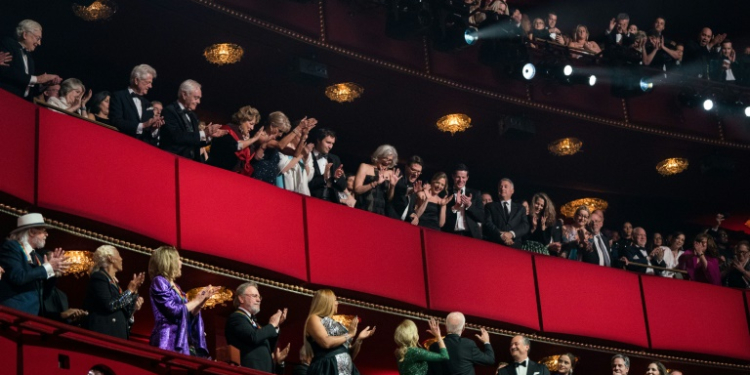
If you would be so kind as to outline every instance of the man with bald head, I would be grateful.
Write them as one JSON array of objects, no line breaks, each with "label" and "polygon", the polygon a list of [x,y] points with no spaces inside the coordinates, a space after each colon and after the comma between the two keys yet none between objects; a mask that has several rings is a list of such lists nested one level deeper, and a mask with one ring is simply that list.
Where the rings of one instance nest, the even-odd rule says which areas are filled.
[{"label": "man with bald head", "polygon": [[[447,316],[445,324],[447,332],[444,341],[450,357],[449,361],[433,362],[428,362],[429,370],[430,375],[475,375],[474,364],[489,366],[493,366],[495,360],[494,356],[494,352],[490,344],[489,333],[485,330],[481,328],[481,334],[474,335],[484,344],[481,351],[471,339],[460,337],[464,330],[465,322],[465,318],[463,314],[459,312],[452,312]],[[437,342],[430,346],[430,351],[439,352],[439,347]]]},{"label": "man with bald head", "polygon": [[512,338],[510,348],[510,352],[513,362],[507,366],[502,368],[498,371],[498,375],[550,375],[548,368],[544,365],[535,362],[529,359],[528,356],[530,349],[530,340],[526,337],[522,335],[518,335]]},{"label": "man with bald head", "polygon": [[683,57],[683,63],[685,74],[690,76],[708,79],[709,64],[711,60],[718,57],[719,53],[717,46],[720,46],[722,41],[726,38],[726,34],[722,34],[714,36],[713,32],[709,27],[704,27],[699,34],[698,39],[688,42],[685,46]]},{"label": "man with bald head", "polygon": [[636,272],[660,275],[662,271],[644,267],[630,264],[631,263],[636,263],[652,265],[659,265],[664,266],[666,262],[663,262],[663,252],[654,252],[653,255],[654,258],[652,263],[651,255],[646,247],[647,241],[647,235],[645,230],[641,227],[637,227],[633,229],[633,243],[620,251],[620,260],[627,270]]}]

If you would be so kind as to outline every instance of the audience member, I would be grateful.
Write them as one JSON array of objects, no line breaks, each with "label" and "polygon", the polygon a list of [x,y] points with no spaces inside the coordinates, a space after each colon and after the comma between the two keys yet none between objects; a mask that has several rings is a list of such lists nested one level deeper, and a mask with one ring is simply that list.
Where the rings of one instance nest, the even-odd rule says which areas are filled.
[{"label": "audience member", "polygon": [[[357,201],[354,192],[354,188],[355,174],[346,174],[346,189],[343,191],[338,193],[339,203],[346,205],[349,207],[355,207]],[[413,206],[412,209],[413,212]]]},{"label": "audience member", "polygon": [[[447,315],[445,323],[447,333],[444,339],[445,346],[448,352],[449,357],[449,361],[433,362],[428,363],[429,373],[432,375],[475,375],[474,365],[492,366],[495,360],[494,352],[490,343],[490,338],[488,332],[482,327],[480,333],[475,335],[483,344],[481,351],[471,339],[460,337],[464,331],[465,317],[461,312],[452,312]],[[435,342],[430,346],[429,350],[436,353],[440,353],[440,342]]]},{"label": "audience member", "polygon": [[127,340],[130,334],[130,330],[134,321],[134,313],[140,309],[144,301],[138,293],[138,289],[145,280],[145,273],[134,274],[125,292],[121,288],[115,273],[123,271],[123,260],[116,248],[109,245],[101,245],[93,254],[94,265],[90,273],[90,279],[83,305],[88,314],[86,328],[95,332]]},{"label": "audience member", "polygon": [[521,249],[546,255],[550,254],[549,248],[552,242],[552,232],[556,219],[556,211],[553,203],[545,193],[541,192],[534,195],[531,200],[533,207],[531,214],[527,216],[529,223],[529,234],[524,238]]},{"label": "audience member", "polygon": [[718,231],[718,236],[714,237],[719,255],[720,259],[722,263],[733,258],[734,253],[729,244],[729,237],[727,232],[723,229]]},{"label": "audience member", "polygon": [[6,52],[0,51],[0,67],[9,67],[12,60],[12,55],[10,52]]},{"label": "audience member", "polygon": [[[664,255],[665,267],[674,269],[678,267],[679,261],[684,252],[683,247],[685,240],[685,235],[679,231],[672,234],[668,239],[669,249],[670,249],[669,253],[665,252]],[[677,278],[682,278],[682,274],[674,273],[667,271],[673,275],[665,274],[661,276]]]},{"label": "audience member", "polygon": [[357,208],[370,212],[386,216],[387,212],[386,204],[390,197],[394,196],[394,190],[397,180],[400,176],[398,170],[393,171],[398,159],[398,155],[396,149],[390,145],[386,144],[378,147],[372,155],[371,160],[372,164],[362,163],[359,167],[355,179],[354,191],[357,198]]},{"label": "audience member", "polygon": [[301,133],[302,129],[307,126],[307,122],[300,122],[293,132],[291,131],[291,124],[287,116],[282,111],[276,111],[269,114],[266,124],[261,130],[266,134],[259,141],[255,156],[251,163],[253,170],[251,177],[270,184],[283,188],[283,179],[280,174],[279,164],[282,152],[290,152],[295,151],[288,146],[294,139],[297,133]]},{"label": "audience member", "polygon": [[134,67],[131,71],[129,85],[127,89],[113,92],[110,102],[110,122],[122,133],[139,139],[157,147],[160,129],[164,124],[164,119],[161,115],[161,111],[156,115],[154,104],[144,97],[152,87],[157,74],[155,69],[146,64],[141,64]]},{"label": "audience member", "polygon": [[607,244],[609,243],[608,239],[601,230],[603,226],[604,220],[603,214],[599,209],[590,215],[590,227],[591,229],[593,246],[588,246],[585,251],[579,253],[580,260],[586,263],[595,264],[602,266],[608,267],[612,266],[612,259],[619,259],[618,254],[611,253]]},{"label": "audience member", "polygon": [[50,97],[47,102],[50,106],[74,113],[84,117],[88,117],[88,112],[86,106],[87,102],[91,99],[92,93],[90,89],[87,94],[85,87],[79,79],[73,78],[68,78],[60,84],[59,97]]},{"label": "audience member", "polygon": [[710,63],[710,79],[716,81],[722,82],[739,83],[738,81],[743,77],[742,67],[736,58],[736,53],[732,46],[732,42],[725,38],[720,45],[719,55],[714,57]]},{"label": "audience member", "polygon": [[668,375],[666,367],[660,362],[656,361],[655,362],[651,362],[648,366],[646,371],[646,375]]},{"label": "audience member", "polygon": [[[248,177],[252,175],[254,169],[251,164],[255,154],[255,150],[252,146],[261,138],[266,135],[262,128],[251,137],[250,133],[258,123],[261,117],[258,110],[248,105],[240,108],[232,116],[232,121],[221,128],[227,132],[229,136],[220,137],[213,141],[208,161],[209,165],[239,173]],[[156,105],[154,105],[154,111],[156,111]]]},{"label": "audience member", "polygon": [[552,375],[572,375],[575,367],[577,363],[577,357],[571,353],[566,353],[559,356],[557,362],[557,371]]},{"label": "audience member", "polygon": [[174,281],[181,276],[182,263],[179,254],[175,248],[167,246],[158,247],[152,254],[148,266],[148,273],[151,280],[150,293],[151,304],[154,316],[154,324],[149,343],[150,345],[164,350],[173,351],[186,355],[192,355],[205,358],[209,356],[201,314],[201,310],[207,301],[219,289],[211,286],[206,287],[193,299],[188,301],[187,296]]},{"label": "audience member", "polygon": [[0,279],[0,305],[12,308],[33,315],[39,315],[42,308],[41,304],[42,282],[63,273],[68,269],[69,265],[63,258],[63,250],[58,248],[48,256],[39,257],[36,251],[44,248],[48,234],[47,227],[41,214],[31,213],[18,217],[17,226],[11,233],[0,249],[0,267],[4,270],[5,276]]},{"label": "audience member", "polygon": [[629,26],[630,18],[628,14],[624,13],[619,13],[617,17],[610,20],[609,25],[605,33],[606,37],[605,48],[613,48],[616,46],[629,47],[635,42],[634,35],[629,32]]},{"label": "audience member", "polygon": [[712,30],[706,26],[701,31],[697,40],[690,41],[686,44],[683,59],[684,63],[683,72],[690,76],[709,79],[709,67],[710,61],[718,55],[718,51],[714,47],[726,38],[726,34],[719,35],[714,37]]},{"label": "audience member", "polygon": [[545,28],[545,21],[541,18],[535,18],[532,22],[532,28],[530,37],[532,39],[537,38],[535,39],[549,40],[551,37],[550,31]]},{"label": "audience member", "polygon": [[661,275],[662,271],[642,266],[632,265],[629,263],[638,263],[644,265],[651,265],[649,254],[653,254],[658,258],[658,262],[662,264],[664,255],[663,251],[657,251],[649,252],[646,246],[647,244],[647,235],[645,229],[638,227],[632,230],[634,240],[631,245],[621,249],[619,249],[619,259],[628,270],[635,272]]},{"label": "audience member", "polygon": [[745,240],[741,240],[735,246],[734,255],[733,259],[726,261],[722,268],[721,275],[724,285],[731,287],[747,289],[750,288],[750,243]]},{"label": "audience member", "polygon": [[299,357],[300,363],[294,367],[292,375],[307,375],[312,358],[312,354],[311,350],[309,346],[303,344],[299,352]]},{"label": "audience member", "polygon": [[650,245],[648,246],[650,249],[654,249],[665,245],[664,243],[662,234],[658,232],[656,232],[652,235],[652,239]]},{"label": "audience member", "polygon": [[550,375],[549,369],[545,365],[535,362],[528,357],[530,349],[530,340],[526,337],[522,335],[518,335],[512,338],[510,346],[510,354],[513,359],[513,363],[510,365],[499,370],[497,374],[500,375],[530,375],[534,374],[541,375]]},{"label": "audience member", "polygon": [[488,203],[492,203],[493,201],[493,194],[489,192],[482,192],[482,196],[481,194],[482,200],[482,205],[483,207],[487,205]]},{"label": "audience member", "polygon": [[419,347],[419,336],[416,324],[412,320],[406,319],[396,328],[394,335],[394,340],[398,347],[395,352],[397,360],[399,375],[426,375],[428,368],[428,362],[443,361],[449,360],[449,355],[441,333],[439,324],[433,317],[429,321],[430,330],[426,331],[432,335],[438,344],[439,348],[439,353],[434,353],[426,350]]},{"label": "audience member", "polygon": [[335,295],[331,290],[323,289],[314,293],[309,314],[304,325],[304,345],[310,347],[313,354],[313,359],[308,370],[309,375],[356,375],[360,373],[354,365],[353,361],[360,351],[362,342],[375,333],[375,326],[371,330],[369,326],[356,335],[358,319],[353,320],[354,327],[352,332],[331,317],[337,313],[338,303]]},{"label": "audience member", "polygon": [[101,91],[94,95],[91,100],[91,106],[88,112],[88,118],[91,120],[97,121],[108,125],[112,125],[109,118],[110,99],[111,100],[109,91]]},{"label": "audience member", "polygon": [[612,375],[627,375],[629,371],[630,365],[630,361],[628,357],[624,355],[620,354],[616,354],[611,358]]},{"label": "audience member", "polygon": [[423,165],[423,161],[421,157],[415,155],[411,157],[405,166],[404,178],[400,178],[395,185],[392,196],[389,200],[389,216],[398,220],[405,221],[410,221],[416,205],[416,193],[421,191],[422,184],[418,177],[422,174]]},{"label": "audience member", "polygon": [[163,109],[163,104],[159,101],[152,101],[151,104],[153,108],[153,116],[156,117],[161,117],[161,116]]},{"label": "audience member", "polygon": [[718,252],[713,238],[707,234],[701,233],[696,236],[694,242],[694,249],[686,251],[680,258],[678,268],[687,271],[690,280],[717,285],[721,285],[721,279],[719,265]]},{"label": "audience member", "polygon": [[632,34],[636,34],[639,30],[638,26],[634,24],[629,24],[628,31],[628,33],[632,35]]},{"label": "audience member", "polygon": [[284,375],[284,360],[288,354],[290,347],[289,344],[282,350],[276,346],[279,335],[280,326],[286,319],[288,309],[278,310],[270,317],[267,325],[261,326],[257,320],[257,315],[260,311],[262,297],[255,282],[245,282],[238,287],[234,296],[234,305],[236,309],[227,319],[225,327],[225,336],[229,344],[240,350],[241,366],[261,371],[280,375]]},{"label": "audience member", "polygon": [[52,82],[48,82],[47,84],[41,86],[41,92],[34,99],[35,103],[36,102],[48,103],[49,98],[54,97],[59,97],[60,84],[56,84]]},{"label": "audience member", "polygon": [[564,225],[562,232],[562,246],[559,255],[565,258],[576,260],[580,259],[583,253],[589,250],[592,245],[591,240],[591,234],[587,227],[591,215],[589,209],[585,206],[579,206],[574,213],[573,223]]},{"label": "audience member", "polygon": [[485,206],[485,218],[483,224],[483,229],[486,235],[491,241],[520,249],[522,244],[522,239],[529,231],[529,222],[527,218],[526,212],[520,204],[512,202],[511,198],[514,192],[514,184],[510,179],[502,178],[498,185],[498,194],[501,200],[498,202],[491,203]]},{"label": "audience member", "polygon": [[469,171],[467,166],[463,164],[459,164],[454,167],[452,176],[453,180],[452,194],[454,195],[453,205],[450,209],[446,211],[446,222],[442,229],[443,231],[471,237],[481,239],[482,235],[478,223],[482,222],[484,217],[481,201],[481,195],[478,190],[473,189],[466,187],[469,177]]},{"label": "audience member", "polygon": [[336,141],[336,135],[334,131],[326,128],[322,128],[317,130],[314,134],[315,147],[309,157],[313,159],[313,176],[308,185],[311,196],[336,203],[338,200],[338,193],[346,189],[346,180],[342,164],[338,156],[330,153]]},{"label": "audience member", "polygon": [[[578,25],[575,30],[575,32],[571,41],[568,45],[569,47],[582,49],[593,54],[598,54],[602,51],[598,44],[594,41],[589,41],[589,37],[590,35],[588,29],[585,25]],[[579,54],[571,54],[572,57],[577,58],[583,57]]]},{"label": "audience member", "polygon": [[62,80],[58,75],[45,73],[40,75],[35,75],[35,64],[31,55],[41,43],[42,37],[42,27],[38,22],[28,19],[20,21],[15,30],[15,38],[7,37],[0,42],[0,51],[5,52],[3,59],[4,65],[0,66],[0,88],[30,101],[35,94],[32,90],[38,84],[59,84]]},{"label": "audience member", "polygon": [[439,196],[446,190],[447,182],[447,175],[443,172],[437,172],[432,178],[429,184],[425,186],[423,190],[417,193],[417,206],[415,209],[415,217],[411,223],[430,229],[439,230],[444,226],[446,219],[446,207],[453,199],[455,195],[449,194],[444,197]]},{"label": "audience member", "polygon": [[547,23],[546,28],[550,34],[551,38],[551,39],[555,40],[556,38],[551,34],[556,34],[558,35],[563,33],[560,30],[557,26],[558,17],[556,13],[554,12],[549,12],[547,15]]},{"label": "audience member", "polygon": [[282,179],[282,188],[304,195],[310,196],[309,183],[313,175],[313,160],[308,157],[314,145],[307,143],[310,130],[316,125],[317,120],[304,118],[299,124],[307,124],[292,132],[292,139],[287,145],[290,155],[285,154],[280,156],[278,166],[280,175]]},{"label": "audience member", "polygon": [[[45,318],[54,320],[59,322],[76,326],[81,326],[81,320],[85,318],[87,314],[86,310],[75,308],[71,308],[68,299],[67,294],[57,287],[58,276],[44,281],[43,283],[41,308],[40,315]],[[53,251],[46,249],[38,249],[37,256],[41,258],[45,256],[50,256]]]},{"label": "audience member", "polygon": [[669,372],[670,375],[683,375],[683,372],[679,370],[674,370],[674,369]]},{"label": "audience member", "polygon": [[620,234],[620,238],[617,243],[617,248],[622,249],[632,245],[633,241],[633,225],[629,222],[624,222]]}]

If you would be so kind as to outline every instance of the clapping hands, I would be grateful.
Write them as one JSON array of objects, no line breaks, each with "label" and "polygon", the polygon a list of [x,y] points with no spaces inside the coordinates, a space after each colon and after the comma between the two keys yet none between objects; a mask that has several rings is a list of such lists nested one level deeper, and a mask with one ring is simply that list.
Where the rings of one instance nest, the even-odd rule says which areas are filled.
[{"label": "clapping hands", "polygon": [[67,271],[71,264],[64,259],[64,251],[60,248],[56,248],[49,256],[44,255],[43,263],[49,263],[55,273],[56,274],[63,274]]},{"label": "clapping hands", "polygon": [[10,52],[0,52],[0,66],[4,66],[7,67],[12,60],[12,56]]},{"label": "clapping hands", "polygon": [[145,274],[146,273],[142,272],[141,273],[133,275],[133,279],[130,282],[128,286],[128,290],[129,290],[133,293],[137,293],[138,288],[144,283],[145,279]]},{"label": "clapping hands", "polygon": [[208,137],[215,138],[221,137],[229,133],[228,132],[228,131],[220,128],[224,125],[210,123],[210,124],[206,126],[205,132]]},{"label": "clapping hands", "polygon": [[283,350],[277,347],[272,355],[273,360],[277,363],[279,364],[283,362],[288,355],[290,350],[290,342]]}]

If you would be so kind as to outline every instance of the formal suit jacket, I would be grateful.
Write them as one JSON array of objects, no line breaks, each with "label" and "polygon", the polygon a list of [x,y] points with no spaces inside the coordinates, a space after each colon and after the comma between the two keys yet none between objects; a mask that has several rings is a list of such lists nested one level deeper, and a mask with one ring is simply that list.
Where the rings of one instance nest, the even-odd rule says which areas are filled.
[{"label": "formal suit jacket", "polygon": [[[482,206],[481,192],[477,190],[466,187],[465,190],[465,195],[471,195],[471,206],[465,210],[466,226],[465,224],[466,230],[470,233],[472,238],[482,239],[482,232],[478,223],[482,223],[484,216]],[[458,215],[459,214],[453,212],[452,208],[455,203],[455,198],[446,208],[446,219],[445,224],[442,228],[443,232],[455,233],[455,227]]]},{"label": "formal suit jacket", "polygon": [[[598,266],[600,261],[598,252],[596,249],[596,239],[594,237],[592,245],[592,251],[579,251],[578,255],[581,261],[585,263],[594,264]],[[610,257],[610,265],[613,265],[612,253],[608,243],[609,243],[609,238],[601,232],[598,236],[601,236],[604,248],[602,250],[607,252]]]},{"label": "formal suit jacket", "polygon": [[499,233],[513,231],[515,234],[512,247],[521,249],[521,240],[529,231],[529,225],[524,207],[516,202],[511,202],[510,207],[510,215],[506,214],[501,202],[493,202],[485,205],[485,213],[483,227],[485,235],[492,241],[497,243],[504,244]]},{"label": "formal suit jacket", "polygon": [[84,326],[90,330],[123,339],[128,339],[130,330],[130,319],[134,312],[136,300],[139,294],[132,294],[129,292],[121,293],[119,287],[111,283],[110,279],[103,269],[91,274],[84,302],[83,307],[89,314]]},{"label": "formal suit jacket", "polygon": [[145,128],[141,134],[136,134],[137,130],[139,124],[149,121],[154,115],[153,108],[150,101],[142,97],[140,98],[141,104],[141,116],[139,116],[138,111],[129,90],[126,89],[113,92],[110,97],[110,108],[109,117],[112,125],[116,127],[121,133],[140,139],[152,145],[156,145],[158,138],[152,135],[153,128]]},{"label": "formal suit jacket", "polygon": [[[330,170],[332,182],[332,191],[329,192],[328,196],[328,200],[335,203],[340,203],[337,193],[342,192],[346,189],[347,178],[343,176],[337,179],[333,178],[334,171],[342,164],[338,156],[329,153],[326,157],[327,162],[332,164]],[[323,176],[324,170],[319,167],[318,160],[313,160],[313,176],[308,185],[311,195],[311,196],[322,199],[324,198],[324,193],[326,186]],[[311,153],[310,157],[314,157],[315,153]]]},{"label": "formal suit jacket", "polygon": [[[493,347],[488,343],[484,345],[481,351],[474,341],[456,334],[447,334],[444,340],[450,358],[448,361],[428,362],[428,375],[475,375],[474,365],[478,365],[493,366],[495,361]],[[430,346],[430,351],[439,353],[439,344],[436,342]]]},{"label": "formal suit jacket", "polygon": [[225,335],[228,343],[237,348],[240,352],[242,366],[274,374],[274,370],[279,371],[283,374],[283,368],[274,365],[272,354],[276,347],[278,337],[278,333],[273,325],[269,324],[261,328],[257,325],[252,324],[249,316],[241,310],[237,310],[231,314],[227,320],[225,327]]},{"label": "formal suit jacket", "polygon": [[[23,48],[16,39],[9,37],[4,37],[0,43],[0,51],[10,52],[12,56],[12,60],[8,67],[0,67],[0,88],[10,92],[18,96],[23,97],[25,92],[29,86],[31,78],[35,71],[34,61],[30,53],[27,53],[28,67],[29,74],[26,73],[23,58]],[[33,97],[34,93],[31,89],[28,98]]]},{"label": "formal suit jacket", "polygon": [[[529,359],[528,363],[527,375],[550,375],[549,369],[545,365],[537,363]],[[513,362],[507,366],[499,370],[497,374],[500,375],[516,375],[516,370]]]},{"label": "formal suit jacket", "polygon": [[197,115],[193,111],[186,112],[190,119],[189,121],[183,113],[177,101],[164,107],[163,114],[165,124],[160,128],[161,138],[159,143],[159,147],[174,154],[193,160],[201,162],[200,149],[208,144],[201,141],[200,133],[198,128],[199,122]]},{"label": "formal suit jacket", "polygon": [[735,79],[734,81],[727,81],[727,70],[723,69],[724,56],[720,56],[710,61],[710,73],[709,78],[714,81],[736,83],[734,84],[739,84],[743,77],[742,66],[740,63],[736,62],[730,63],[730,68]]},{"label": "formal suit jacket", "polygon": [[394,191],[394,195],[388,206],[388,215],[393,218],[401,221],[401,217],[405,210],[407,211],[405,221],[411,221],[410,215],[414,212],[414,208],[416,199],[416,195],[412,192],[412,194],[407,194],[412,185],[412,184],[408,182],[406,178],[401,178],[396,184]]},{"label": "formal suit jacket", "polygon": [[39,315],[41,307],[43,282],[47,279],[47,270],[36,262],[39,258],[35,258],[33,263],[28,262],[24,251],[19,242],[12,240],[6,240],[0,248],[0,265],[5,272],[0,280],[0,305],[13,308],[34,315]]},{"label": "formal suit jacket", "polygon": [[[648,252],[646,248],[639,247],[635,244],[625,247],[619,250],[619,257],[625,257],[629,262],[633,262],[643,264],[650,264],[650,262],[647,258]],[[648,268],[633,265],[629,265],[624,268],[630,271],[642,273],[647,273]],[[618,265],[622,268],[622,262]]]}]

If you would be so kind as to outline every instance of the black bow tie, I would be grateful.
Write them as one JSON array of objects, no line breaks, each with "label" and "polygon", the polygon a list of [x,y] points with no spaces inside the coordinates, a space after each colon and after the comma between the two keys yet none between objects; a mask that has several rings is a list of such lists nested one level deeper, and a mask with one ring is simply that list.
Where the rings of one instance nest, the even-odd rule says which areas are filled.
[{"label": "black bow tie", "polygon": [[521,366],[526,367],[526,361],[525,361],[518,363],[514,363],[514,366],[517,367]]},{"label": "black bow tie", "polygon": [[131,92],[130,95],[132,98],[137,98],[142,100],[143,98],[143,96],[138,94],[134,92]]},{"label": "black bow tie", "polygon": [[323,159],[327,158],[328,155],[326,154],[319,153],[316,158],[316,160]]},{"label": "black bow tie", "polygon": [[188,114],[192,112],[193,111],[191,111],[187,109],[183,109],[179,111],[179,114]]}]

